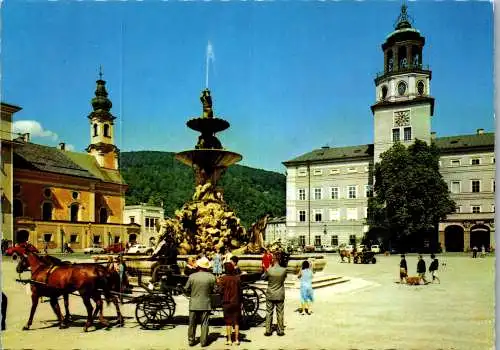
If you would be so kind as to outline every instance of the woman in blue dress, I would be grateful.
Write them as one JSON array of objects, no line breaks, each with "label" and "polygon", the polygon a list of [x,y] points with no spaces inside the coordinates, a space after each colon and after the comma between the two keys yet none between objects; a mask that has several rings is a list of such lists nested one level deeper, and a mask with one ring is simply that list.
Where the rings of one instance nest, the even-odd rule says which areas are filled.
[{"label": "woman in blue dress", "polygon": [[311,305],[313,301],[313,292],[312,283],[313,273],[310,268],[310,264],[307,260],[302,262],[302,268],[298,276],[301,282],[300,285],[300,293],[301,305],[298,311],[302,314],[307,313],[309,316],[312,312],[311,309]]},{"label": "woman in blue dress", "polygon": [[212,271],[214,275],[218,276],[222,274],[223,272],[222,260],[222,256],[219,250],[217,250],[213,257],[212,261],[213,271]]}]

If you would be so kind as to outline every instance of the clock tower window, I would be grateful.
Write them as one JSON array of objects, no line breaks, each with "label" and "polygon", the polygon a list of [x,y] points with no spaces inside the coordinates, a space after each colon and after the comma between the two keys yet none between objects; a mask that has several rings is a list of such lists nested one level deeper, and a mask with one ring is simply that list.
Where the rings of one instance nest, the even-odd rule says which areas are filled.
[{"label": "clock tower window", "polygon": [[384,100],[387,98],[388,88],[386,85],[383,85],[381,89],[381,99]]},{"label": "clock tower window", "polygon": [[96,123],[94,124],[93,125],[93,136],[98,136],[98,124]]},{"label": "clock tower window", "polygon": [[425,91],[425,85],[423,81],[421,80],[419,81],[418,81],[417,85],[417,89],[418,95],[423,95]]},{"label": "clock tower window", "polygon": [[404,96],[406,92],[406,83],[404,81],[400,81],[398,84],[398,93],[400,96]]}]

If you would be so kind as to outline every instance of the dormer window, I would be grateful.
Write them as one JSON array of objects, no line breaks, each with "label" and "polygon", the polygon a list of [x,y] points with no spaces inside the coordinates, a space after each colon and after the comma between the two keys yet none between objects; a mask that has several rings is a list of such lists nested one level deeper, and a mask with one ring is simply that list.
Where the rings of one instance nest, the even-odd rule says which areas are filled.
[{"label": "dormer window", "polygon": [[93,126],[93,134],[94,138],[96,136],[98,136],[98,124],[94,123]]},{"label": "dormer window", "polygon": [[110,128],[108,124],[104,124],[104,136],[106,137],[110,137],[109,128],[110,130]]}]

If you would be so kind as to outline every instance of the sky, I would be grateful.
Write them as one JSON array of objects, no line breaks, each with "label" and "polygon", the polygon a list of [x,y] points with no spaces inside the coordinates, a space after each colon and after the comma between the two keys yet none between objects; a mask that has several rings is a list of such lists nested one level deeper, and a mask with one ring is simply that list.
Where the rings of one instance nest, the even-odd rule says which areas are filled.
[{"label": "sky", "polygon": [[[244,155],[240,164],[284,173],[282,162],[326,145],[335,147],[373,143],[373,118],[370,107],[376,100],[374,77],[383,67],[382,43],[394,27],[401,5],[399,1],[341,2],[286,1],[280,2],[232,1],[210,2],[193,1],[179,2],[113,2],[89,1],[67,2],[29,1],[7,1],[2,3],[1,58],[1,101],[24,108],[14,116],[16,131],[31,131],[33,142],[51,145],[64,141],[77,151],[83,151],[90,142],[90,125],[88,119],[100,64],[115,116],[115,140],[121,151],[151,150],[177,152],[194,148],[198,134],[185,126],[188,120],[201,115],[200,93],[206,85],[206,54],[208,41],[213,46],[214,60],[210,62],[208,83],[212,96],[215,116],[230,121],[231,128],[217,135],[225,148]],[[494,131],[493,83],[493,10],[490,2],[450,2],[419,1],[407,3],[414,25],[426,38],[422,61],[432,69],[431,94],[436,100],[432,129],[439,137],[475,133],[478,128]]]}]

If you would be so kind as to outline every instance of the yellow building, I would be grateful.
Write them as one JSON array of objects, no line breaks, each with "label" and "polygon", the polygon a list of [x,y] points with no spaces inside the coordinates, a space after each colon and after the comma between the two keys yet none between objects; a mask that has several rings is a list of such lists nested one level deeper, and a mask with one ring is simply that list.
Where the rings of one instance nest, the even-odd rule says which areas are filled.
[{"label": "yellow building", "polygon": [[128,241],[130,235],[137,235],[141,227],[136,224],[123,225],[122,220],[127,186],[118,169],[118,149],[114,143],[113,122],[115,118],[110,112],[112,105],[105,88],[105,81],[99,78],[92,103],[93,111],[89,114],[91,137],[86,153],[80,153],[67,150],[64,143],[60,143],[58,148],[31,143],[28,135],[18,139],[21,143],[14,151],[13,207],[15,242],[28,241],[39,248],[62,249],[64,243],[70,243],[72,248],[78,250],[95,244],[105,247],[111,244]]}]

